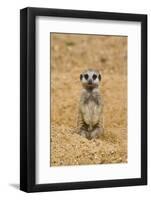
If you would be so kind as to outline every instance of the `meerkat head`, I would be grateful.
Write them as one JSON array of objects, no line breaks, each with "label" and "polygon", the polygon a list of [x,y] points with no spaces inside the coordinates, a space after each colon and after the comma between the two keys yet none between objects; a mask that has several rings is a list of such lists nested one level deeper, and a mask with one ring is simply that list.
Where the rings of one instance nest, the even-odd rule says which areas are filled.
[{"label": "meerkat head", "polygon": [[101,80],[101,73],[100,75],[99,71],[92,69],[87,69],[89,70],[85,70],[81,75],[80,73],[80,79],[82,84],[84,88],[89,89],[97,88],[98,87]]}]

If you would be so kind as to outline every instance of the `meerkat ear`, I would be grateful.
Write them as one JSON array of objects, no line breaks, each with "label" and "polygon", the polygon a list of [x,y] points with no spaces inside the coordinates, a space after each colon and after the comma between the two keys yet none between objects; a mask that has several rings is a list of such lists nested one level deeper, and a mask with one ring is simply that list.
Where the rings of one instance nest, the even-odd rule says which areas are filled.
[{"label": "meerkat ear", "polygon": [[101,81],[101,75],[99,73],[98,79],[99,77],[99,81]]},{"label": "meerkat ear", "polygon": [[82,80],[83,76],[84,75],[80,74],[80,80]]}]

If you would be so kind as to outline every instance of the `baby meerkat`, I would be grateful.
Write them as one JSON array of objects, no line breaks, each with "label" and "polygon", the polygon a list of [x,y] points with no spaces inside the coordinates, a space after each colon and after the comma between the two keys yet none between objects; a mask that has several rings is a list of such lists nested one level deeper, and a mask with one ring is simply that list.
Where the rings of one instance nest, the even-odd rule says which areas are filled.
[{"label": "baby meerkat", "polygon": [[101,75],[97,70],[89,69],[80,74],[80,78],[83,88],[81,92],[80,102],[79,107],[78,122],[78,126],[79,134],[87,138],[87,139],[98,138],[100,137],[104,130],[103,127],[103,114],[102,116],[103,106],[101,96],[99,90],[99,86],[101,79]]}]

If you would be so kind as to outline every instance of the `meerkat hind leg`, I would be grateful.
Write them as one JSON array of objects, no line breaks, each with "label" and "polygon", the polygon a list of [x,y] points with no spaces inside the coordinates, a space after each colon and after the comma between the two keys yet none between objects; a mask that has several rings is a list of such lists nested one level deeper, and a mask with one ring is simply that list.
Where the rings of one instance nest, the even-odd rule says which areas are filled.
[{"label": "meerkat hind leg", "polygon": [[104,131],[102,127],[97,127],[91,132],[90,137],[90,139],[100,138],[101,134],[102,135]]},{"label": "meerkat hind leg", "polygon": [[87,138],[87,131],[85,130],[81,130],[80,133],[80,135]]}]

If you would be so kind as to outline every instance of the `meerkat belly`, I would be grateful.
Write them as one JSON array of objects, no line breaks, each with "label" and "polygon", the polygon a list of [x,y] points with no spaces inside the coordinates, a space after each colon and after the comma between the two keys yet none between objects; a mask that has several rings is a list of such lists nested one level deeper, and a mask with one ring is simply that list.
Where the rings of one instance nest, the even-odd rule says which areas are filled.
[{"label": "meerkat belly", "polygon": [[99,106],[93,101],[89,101],[85,106],[84,120],[86,124],[90,126],[91,127],[95,126],[99,121],[99,116],[100,118],[99,113]]}]

